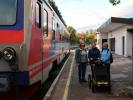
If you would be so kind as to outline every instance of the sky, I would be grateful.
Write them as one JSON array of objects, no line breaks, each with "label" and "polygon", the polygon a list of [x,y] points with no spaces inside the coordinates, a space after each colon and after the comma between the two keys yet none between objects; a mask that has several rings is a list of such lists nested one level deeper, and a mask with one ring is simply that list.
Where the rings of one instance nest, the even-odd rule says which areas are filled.
[{"label": "sky", "polygon": [[121,3],[119,5],[115,6],[109,3],[109,0],[54,0],[60,11],[63,17],[63,18],[68,26],[70,26],[74,27],[77,31],[82,32],[80,31],[85,31],[91,29],[95,29],[97,28],[104,23],[111,17],[125,17],[129,18],[133,17],[133,0],[121,0]]}]

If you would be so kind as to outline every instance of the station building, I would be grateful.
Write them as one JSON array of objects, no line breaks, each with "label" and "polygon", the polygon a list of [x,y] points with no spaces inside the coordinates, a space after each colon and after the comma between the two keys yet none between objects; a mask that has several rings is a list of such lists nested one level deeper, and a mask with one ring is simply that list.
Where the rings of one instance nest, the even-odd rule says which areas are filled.
[{"label": "station building", "polygon": [[108,20],[96,30],[98,31],[97,38],[98,36],[97,41],[97,43],[99,47],[100,51],[102,49],[102,45],[104,42],[108,42],[109,43],[109,47],[113,53],[114,52],[116,54],[125,56],[126,57],[130,57],[132,56],[133,46],[133,18],[124,18],[112,17]]}]

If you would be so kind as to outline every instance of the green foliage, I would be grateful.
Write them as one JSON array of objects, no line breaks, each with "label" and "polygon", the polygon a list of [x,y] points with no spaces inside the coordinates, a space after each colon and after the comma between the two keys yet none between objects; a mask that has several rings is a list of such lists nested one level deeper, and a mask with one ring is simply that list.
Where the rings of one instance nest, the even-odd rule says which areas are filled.
[{"label": "green foliage", "polygon": [[96,30],[91,29],[89,30],[85,31],[87,32],[77,33],[78,40],[79,39],[83,39],[81,38],[85,39],[85,43],[89,45],[89,44],[93,44],[96,43],[97,39],[97,37]]},{"label": "green foliage", "polygon": [[109,0],[110,3],[114,6],[120,3],[122,1],[118,0]]},{"label": "green foliage", "polygon": [[67,29],[70,34],[72,33],[76,33],[76,30],[71,26],[70,25]]},{"label": "green foliage", "polygon": [[70,25],[67,29],[70,34],[70,40],[71,44],[76,44],[78,41],[78,39],[76,35],[76,30],[71,26]]},{"label": "green foliage", "polygon": [[92,34],[86,34],[85,38],[86,36],[86,44],[91,44],[96,43],[96,34],[94,33]]},{"label": "green foliage", "polygon": [[48,0],[49,3],[56,13],[65,26],[66,26],[66,24],[58,8],[53,0]]}]

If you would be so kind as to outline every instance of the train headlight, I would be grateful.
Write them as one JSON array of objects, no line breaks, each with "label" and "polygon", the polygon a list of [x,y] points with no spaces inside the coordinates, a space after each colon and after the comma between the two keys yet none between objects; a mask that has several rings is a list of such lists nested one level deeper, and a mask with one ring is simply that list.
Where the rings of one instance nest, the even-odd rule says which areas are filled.
[{"label": "train headlight", "polygon": [[10,61],[14,59],[16,57],[16,53],[14,49],[10,47],[8,47],[4,49],[3,52],[3,57],[6,61]]}]

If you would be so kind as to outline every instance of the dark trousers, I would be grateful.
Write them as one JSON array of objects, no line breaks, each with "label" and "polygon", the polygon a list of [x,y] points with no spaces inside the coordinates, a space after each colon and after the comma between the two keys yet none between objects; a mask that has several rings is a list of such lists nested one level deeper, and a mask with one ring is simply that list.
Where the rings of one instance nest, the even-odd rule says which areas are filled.
[{"label": "dark trousers", "polygon": [[93,78],[94,72],[92,64],[90,64],[92,76]]},{"label": "dark trousers", "polygon": [[110,83],[110,64],[105,64],[106,68],[107,66],[107,72],[109,81]]},{"label": "dark trousers", "polygon": [[78,70],[79,80],[85,80],[86,68],[86,63],[79,63]]},{"label": "dark trousers", "polygon": [[92,78],[94,74],[93,65],[94,63],[95,65],[94,61],[96,60],[92,60],[89,62],[90,64],[92,76]]}]

